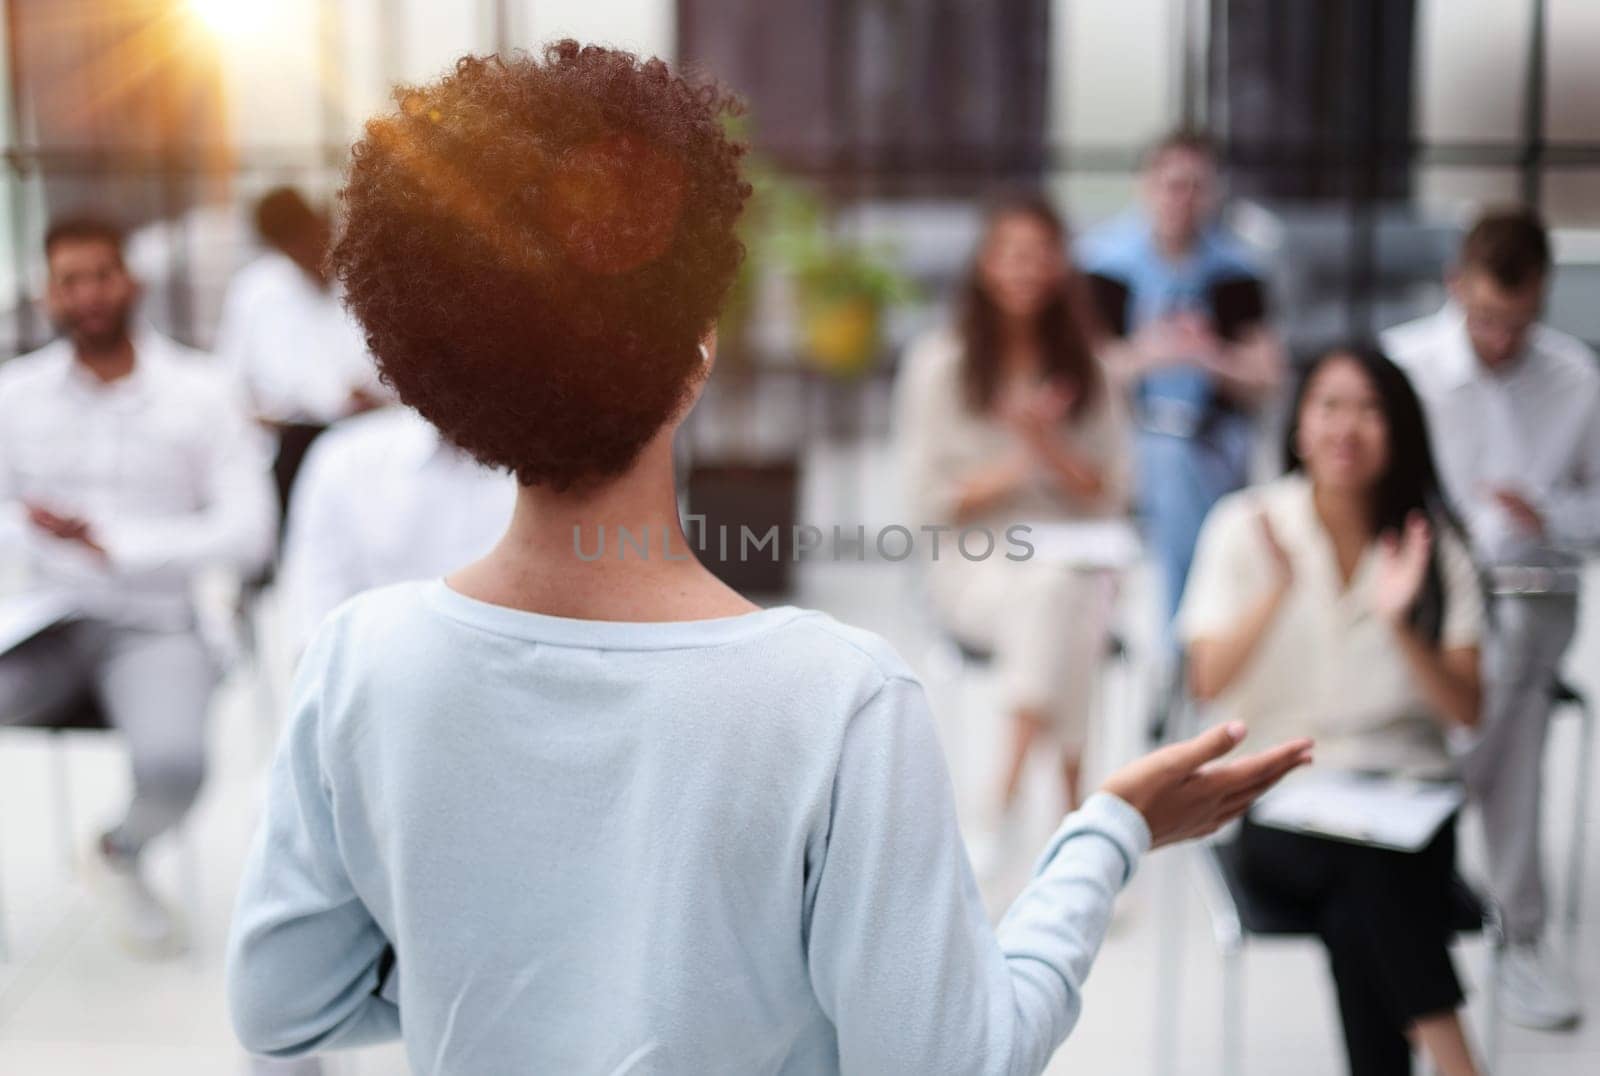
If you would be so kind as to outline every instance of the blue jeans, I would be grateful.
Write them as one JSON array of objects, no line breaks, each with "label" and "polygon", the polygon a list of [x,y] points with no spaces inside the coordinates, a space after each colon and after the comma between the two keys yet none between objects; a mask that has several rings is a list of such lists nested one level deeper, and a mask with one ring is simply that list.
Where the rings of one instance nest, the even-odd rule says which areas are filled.
[{"label": "blue jeans", "polygon": [[1202,523],[1211,508],[1223,495],[1241,488],[1247,479],[1252,432],[1249,420],[1227,415],[1212,422],[1202,437],[1183,437],[1140,429],[1136,441],[1139,512],[1160,569],[1169,629],[1180,602]]}]

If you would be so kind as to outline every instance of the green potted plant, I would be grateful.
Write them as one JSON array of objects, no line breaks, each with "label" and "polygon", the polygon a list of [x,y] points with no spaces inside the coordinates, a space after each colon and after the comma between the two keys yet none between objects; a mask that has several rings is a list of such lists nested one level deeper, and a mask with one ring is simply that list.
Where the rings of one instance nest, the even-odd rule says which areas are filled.
[{"label": "green potted plant", "polygon": [[[823,207],[818,198],[759,154],[750,154],[745,169],[754,191],[740,230],[748,255],[731,291],[720,322],[716,380],[722,443],[709,453],[697,454],[689,471],[689,510],[704,517],[710,534],[729,533],[731,555],[723,559],[715,542],[702,554],[722,579],[744,592],[781,595],[792,580],[791,538],[798,515],[801,478],[799,437],[774,445],[773,431],[758,424],[755,392],[761,358],[754,329],[758,318],[771,313],[771,284],[786,285],[795,317],[791,355],[806,366],[842,380],[868,371],[881,353],[884,316],[888,304],[909,295],[910,285],[893,269],[885,252],[835,238],[829,229]],[[732,555],[742,526],[759,535],[778,527],[777,557],[766,551],[749,558]]]},{"label": "green potted plant", "polygon": [[912,298],[911,282],[893,266],[889,250],[840,238],[828,229],[820,203],[810,193],[792,184],[779,184],[772,196],[776,227],[771,246],[792,282],[799,320],[797,341],[799,356],[812,367],[831,376],[848,378],[862,375],[874,365],[882,350],[884,317],[889,305]]}]

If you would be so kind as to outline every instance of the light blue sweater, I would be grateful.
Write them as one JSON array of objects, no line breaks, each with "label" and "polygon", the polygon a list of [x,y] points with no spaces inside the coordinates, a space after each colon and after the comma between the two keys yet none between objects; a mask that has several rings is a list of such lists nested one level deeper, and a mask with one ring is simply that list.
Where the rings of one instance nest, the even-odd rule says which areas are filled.
[{"label": "light blue sweater", "polygon": [[[949,780],[922,687],[886,642],[820,614],[785,606],[728,618],[678,623],[597,622],[538,615],[477,602],[436,581],[375,590],[346,604],[326,621],[302,661],[262,823],[241,887],[230,946],[227,984],[234,1025],[248,1050],[283,1057],[403,1036],[415,1073],[472,1076],[555,1074],[1039,1073],[1074,1024],[1087,971],[1106,931],[1114,898],[1150,841],[1138,811],[1102,792],[1064,822],[998,930],[991,929],[962,846]],[[383,953],[391,943],[398,959],[382,997],[375,994]]]}]

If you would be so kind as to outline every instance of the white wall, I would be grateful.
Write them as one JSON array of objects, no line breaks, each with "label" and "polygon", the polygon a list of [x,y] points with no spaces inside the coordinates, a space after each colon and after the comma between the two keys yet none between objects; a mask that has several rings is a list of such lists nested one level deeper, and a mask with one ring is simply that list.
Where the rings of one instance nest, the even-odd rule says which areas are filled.
[{"label": "white wall", "polygon": [[[1052,59],[1047,116],[1051,142],[1066,149],[1069,165],[1074,149],[1138,149],[1177,122],[1180,73],[1176,48],[1177,21],[1174,0],[1054,0],[1050,14]],[[1128,204],[1133,194],[1131,174],[1075,172],[1054,178],[1053,193],[1079,228],[1112,214]]]},{"label": "white wall", "polygon": [[[1517,141],[1522,137],[1526,104],[1524,93],[1532,9],[1530,0],[1420,0],[1418,15],[1418,63],[1416,89],[1422,138],[1445,141]],[[1600,140],[1600,66],[1600,5],[1591,0],[1547,0],[1544,118],[1546,138]],[[1421,201],[1441,211],[1457,211],[1475,202],[1517,198],[1521,188],[1516,168],[1451,168],[1435,166],[1420,171],[1418,189]],[[1544,176],[1543,191],[1547,216],[1558,225],[1600,225],[1600,169],[1549,169]]]},{"label": "white wall", "polygon": [[1523,86],[1531,4],[1521,0],[1421,0],[1418,4],[1416,84],[1418,127],[1423,139],[1452,141],[1514,139],[1522,132]]},{"label": "white wall", "polygon": [[674,58],[676,38],[676,4],[671,0],[533,0],[529,3],[516,4],[513,25],[525,45],[567,37],[582,41],[621,47],[638,53],[670,60]]},{"label": "white wall", "polygon": [[1179,78],[1174,39],[1176,28],[1172,0],[1056,0],[1051,9],[1052,58],[1051,131],[1068,145],[1140,145],[1157,137],[1175,121]]}]

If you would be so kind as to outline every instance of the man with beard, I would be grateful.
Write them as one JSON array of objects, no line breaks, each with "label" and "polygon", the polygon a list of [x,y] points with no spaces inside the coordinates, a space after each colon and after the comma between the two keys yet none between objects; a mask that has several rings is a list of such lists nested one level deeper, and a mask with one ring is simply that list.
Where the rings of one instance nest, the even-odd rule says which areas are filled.
[{"label": "man with beard", "polygon": [[182,948],[182,929],[142,877],[139,857],[150,840],[179,822],[196,798],[205,766],[205,719],[218,668],[198,629],[191,593],[195,574],[212,564],[252,570],[269,556],[275,525],[274,497],[261,444],[229,382],[202,357],[131,320],[140,289],[124,264],[120,230],[104,220],[77,218],[55,222],[46,233],[47,310],[61,334],[55,342],[0,367],[0,537],[29,570],[31,606],[58,609],[47,626],[0,653],[0,723],[38,724],[94,704],[130,745],[134,793],[125,817],[99,839],[94,857],[116,899],[119,934],[138,955],[166,956]]}]

